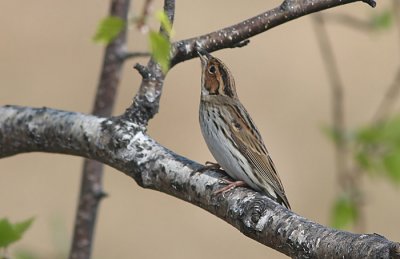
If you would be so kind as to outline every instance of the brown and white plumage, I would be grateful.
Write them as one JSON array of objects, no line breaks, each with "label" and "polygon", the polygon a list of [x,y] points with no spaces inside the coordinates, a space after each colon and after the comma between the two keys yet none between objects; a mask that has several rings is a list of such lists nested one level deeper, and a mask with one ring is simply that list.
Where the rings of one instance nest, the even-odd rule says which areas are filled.
[{"label": "brown and white plumage", "polygon": [[199,118],[203,136],[211,153],[219,164],[230,176],[236,180],[243,181],[255,190],[263,192],[278,202],[290,209],[290,206],[285,194],[283,186],[278,175],[274,164],[267,150],[259,132],[253,121],[244,107],[240,102],[237,95],[234,80],[228,68],[218,59],[203,51],[199,53],[202,65],[202,85]]}]

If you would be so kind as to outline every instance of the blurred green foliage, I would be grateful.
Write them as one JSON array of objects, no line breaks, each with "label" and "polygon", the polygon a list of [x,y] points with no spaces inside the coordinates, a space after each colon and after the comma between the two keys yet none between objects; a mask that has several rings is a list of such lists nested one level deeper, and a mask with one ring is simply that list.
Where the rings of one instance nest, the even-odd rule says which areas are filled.
[{"label": "blurred green foliage", "polygon": [[173,32],[172,29],[172,25],[164,11],[160,11],[156,13],[156,18],[161,22],[161,26],[164,30],[166,34],[158,32],[151,30],[149,33],[149,39],[151,54],[153,58],[160,66],[164,74],[168,71],[170,63],[170,54],[171,44],[169,38]]},{"label": "blurred green foliage", "polygon": [[162,27],[166,32],[168,35],[173,36],[174,32],[172,28],[172,25],[167,15],[164,11],[157,11],[155,14],[156,17],[158,21],[160,21]]},{"label": "blurred green foliage", "polygon": [[349,195],[342,195],[338,197],[334,203],[332,210],[331,217],[331,226],[338,229],[343,229],[348,227],[354,223],[358,218],[358,213],[356,204],[352,201]]},{"label": "blurred green foliage", "polygon": [[385,10],[380,13],[374,13],[374,14],[371,19],[371,23],[375,29],[386,29],[392,26],[393,24],[394,16],[393,11],[390,9],[386,9],[388,10]]},{"label": "blurred green foliage", "polygon": [[[367,172],[367,176],[379,176],[395,185],[400,185],[400,116],[396,116],[380,122],[367,125],[348,133],[340,133],[333,129],[328,127],[323,127],[322,130],[325,135],[335,143],[342,138],[346,141],[354,158],[355,163],[363,172]],[[358,218],[358,214],[357,207],[350,195],[339,194],[339,196],[333,204],[331,216],[331,223],[333,227],[342,229],[351,226]]]},{"label": "blurred green foliage", "polygon": [[[347,228],[352,225],[356,225],[361,213],[360,204],[356,204],[355,200],[359,198],[363,199],[363,193],[359,188],[354,186],[354,181],[360,181],[359,177],[363,175],[374,176],[379,176],[391,183],[398,186],[400,183],[400,115],[378,122],[374,122],[354,130],[348,130],[342,132],[333,127],[323,127],[322,132],[337,145],[341,143],[347,151],[349,151],[353,159],[352,167],[347,167],[345,172],[339,172],[346,174],[353,183],[346,183],[347,179],[342,184],[347,186],[342,186],[343,191],[337,197],[332,207],[331,218],[331,225],[336,228]],[[394,26],[396,20],[395,13],[399,7],[397,3],[393,0],[393,5],[380,12],[374,11],[368,22],[368,27],[377,30],[384,30]]]},{"label": "blurred green foliage", "polygon": [[15,257],[17,259],[37,259],[42,258],[31,251],[25,250],[19,250],[21,251],[17,251]]},{"label": "blurred green foliage", "polygon": [[162,34],[154,31],[150,31],[149,34],[149,40],[150,44],[151,54],[155,61],[158,62],[161,67],[162,71],[165,73],[168,71],[169,67],[170,56],[169,56],[171,45],[169,40]]},{"label": "blurred green foliage", "polygon": [[331,140],[335,143],[337,143],[343,137],[341,132],[340,132],[332,127],[324,125],[321,128],[321,130],[324,134],[325,135]]},{"label": "blurred green foliage", "polygon": [[400,184],[400,115],[375,125],[368,125],[358,130],[355,135],[355,141],[357,148],[355,155],[355,159],[360,167],[367,171],[384,177],[394,184]]},{"label": "blurred green foliage", "polygon": [[107,44],[108,44],[114,40],[123,29],[125,25],[125,22],[121,18],[113,16],[109,16],[100,21],[100,22],[97,29],[95,34],[93,37],[94,42],[98,43]]}]

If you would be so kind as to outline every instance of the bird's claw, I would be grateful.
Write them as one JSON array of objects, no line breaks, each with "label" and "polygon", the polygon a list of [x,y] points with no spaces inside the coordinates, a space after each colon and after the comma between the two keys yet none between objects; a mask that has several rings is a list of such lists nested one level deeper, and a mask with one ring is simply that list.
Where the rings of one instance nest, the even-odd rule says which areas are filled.
[{"label": "bird's claw", "polygon": [[232,181],[225,179],[220,179],[220,181],[225,183],[228,185],[214,192],[214,194],[224,193],[233,189],[237,187],[243,186],[247,186],[247,184],[243,181]]},{"label": "bird's claw", "polygon": [[201,167],[196,171],[202,173],[208,170],[221,170],[221,166],[217,163],[212,162],[208,161],[206,161],[204,166]]}]

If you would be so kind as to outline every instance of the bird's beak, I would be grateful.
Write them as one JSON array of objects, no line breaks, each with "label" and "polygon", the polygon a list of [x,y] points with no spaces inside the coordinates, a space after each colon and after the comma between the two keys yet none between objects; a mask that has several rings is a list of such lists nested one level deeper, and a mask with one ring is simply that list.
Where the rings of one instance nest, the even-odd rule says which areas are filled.
[{"label": "bird's beak", "polygon": [[209,53],[202,49],[198,49],[197,52],[200,58],[202,65],[203,66],[205,66],[211,58],[212,57]]}]

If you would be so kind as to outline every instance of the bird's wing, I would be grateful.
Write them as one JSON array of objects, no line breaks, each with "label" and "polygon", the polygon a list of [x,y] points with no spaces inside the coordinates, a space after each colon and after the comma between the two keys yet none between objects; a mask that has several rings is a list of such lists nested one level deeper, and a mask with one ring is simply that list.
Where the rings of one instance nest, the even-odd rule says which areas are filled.
[{"label": "bird's wing", "polygon": [[267,150],[259,132],[254,123],[243,106],[236,101],[234,105],[228,105],[232,110],[229,114],[233,115],[232,116],[230,125],[232,134],[232,138],[237,147],[249,162],[255,171],[259,173],[258,175],[260,182],[265,182],[271,186],[281,201],[290,209],[290,205],[284,192],[283,186],[279,177],[275,166]]}]

